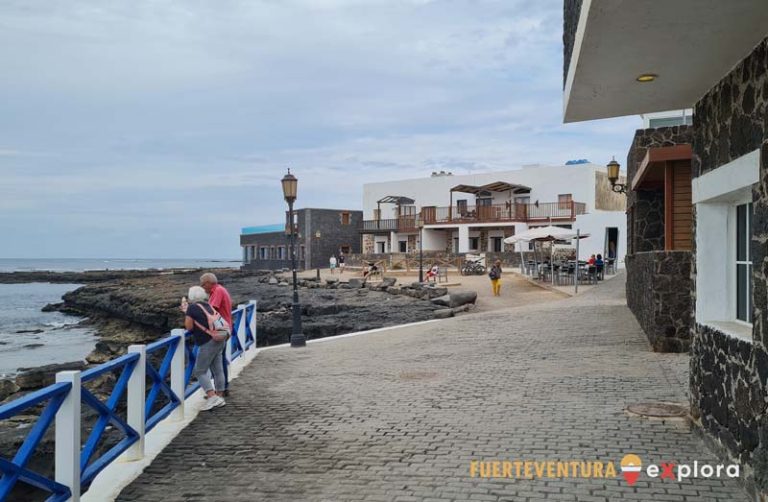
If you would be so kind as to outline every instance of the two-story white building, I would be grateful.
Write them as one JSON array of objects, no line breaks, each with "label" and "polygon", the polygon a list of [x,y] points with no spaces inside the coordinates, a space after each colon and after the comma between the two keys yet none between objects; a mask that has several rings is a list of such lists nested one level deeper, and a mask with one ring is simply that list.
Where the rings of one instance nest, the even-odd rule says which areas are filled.
[{"label": "two-story white building", "polygon": [[433,173],[430,177],[364,184],[363,201],[363,252],[369,254],[417,252],[419,243],[418,221],[423,221],[423,250],[453,253],[467,253],[513,251],[512,247],[503,245],[503,239],[531,228],[551,224],[579,230],[591,235],[580,242],[580,259],[595,253],[622,258],[625,251],[626,233],[625,196],[614,193],[605,173],[605,167],[587,163],[556,166],[532,165],[513,170],[465,175],[455,175],[443,172]]}]

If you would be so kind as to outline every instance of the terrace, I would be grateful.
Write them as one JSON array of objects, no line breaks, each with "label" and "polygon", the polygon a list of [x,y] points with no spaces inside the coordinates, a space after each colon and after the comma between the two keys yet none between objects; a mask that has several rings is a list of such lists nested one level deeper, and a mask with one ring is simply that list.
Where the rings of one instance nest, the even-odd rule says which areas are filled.
[{"label": "terrace", "polygon": [[586,204],[581,202],[567,201],[568,202],[523,203],[509,202],[502,204],[469,205],[460,204],[445,207],[427,206],[421,208],[421,213],[408,215],[393,219],[364,220],[360,233],[414,232],[417,230],[417,221],[422,217],[425,225],[492,223],[517,222],[522,223],[542,223],[552,221],[574,221],[576,217],[587,213]]}]

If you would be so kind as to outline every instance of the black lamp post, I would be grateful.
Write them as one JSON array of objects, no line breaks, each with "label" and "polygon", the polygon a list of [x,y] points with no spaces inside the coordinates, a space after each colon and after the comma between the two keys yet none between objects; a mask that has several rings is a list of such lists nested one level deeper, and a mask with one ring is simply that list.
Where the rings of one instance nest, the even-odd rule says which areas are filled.
[{"label": "black lamp post", "polygon": [[[321,232],[322,231],[318,230],[315,232],[315,236],[317,247],[317,257],[321,259],[320,249],[320,245],[319,247],[321,236]],[[320,279],[320,261],[317,261],[317,280],[319,283]]]},{"label": "black lamp post", "polygon": [[423,232],[424,224],[423,220],[419,217],[417,224],[419,231],[419,282],[422,283],[424,282],[423,267]]},{"label": "black lamp post", "polygon": [[616,161],[614,157],[607,165],[607,172],[608,178],[611,184],[612,190],[617,193],[622,193],[626,194],[626,184],[621,183],[617,183],[619,176],[620,164]]},{"label": "black lamp post", "polygon": [[292,310],[293,318],[292,333],[290,339],[291,347],[302,347],[306,346],[306,338],[302,332],[301,319],[301,307],[299,303],[297,279],[297,262],[295,240],[295,233],[293,205],[297,198],[297,186],[298,182],[297,178],[290,173],[290,168],[287,173],[281,180],[284,197],[289,207],[290,242],[293,285],[293,295]]}]

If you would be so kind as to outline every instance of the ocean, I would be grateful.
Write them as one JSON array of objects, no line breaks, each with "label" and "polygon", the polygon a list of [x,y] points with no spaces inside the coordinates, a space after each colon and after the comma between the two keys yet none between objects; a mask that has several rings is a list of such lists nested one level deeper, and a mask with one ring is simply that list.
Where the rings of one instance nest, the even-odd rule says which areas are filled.
[{"label": "ocean", "polygon": [[32,367],[55,363],[60,363],[83,360],[93,348],[97,339],[89,330],[73,326],[83,319],[56,312],[42,312],[41,308],[47,304],[61,301],[62,295],[80,286],[76,284],[59,284],[34,283],[30,284],[0,284],[0,377],[16,374],[19,367]]},{"label": "ocean", "polygon": [[[83,319],[56,312],[41,312],[46,304],[60,302],[62,295],[79,287],[74,284],[28,283],[24,284],[0,284],[0,378],[18,373],[18,368],[83,360],[93,349],[97,340],[91,330],[75,326]],[[123,270],[134,270],[184,268],[238,268],[241,262],[232,260],[156,259],[110,259],[0,259],[0,272],[27,271],[52,271]]]},{"label": "ocean", "polygon": [[0,272],[27,271],[53,271],[58,272],[73,271],[77,272],[95,270],[136,270],[182,268],[239,268],[241,260],[213,259],[124,259],[118,258],[84,259],[14,259],[0,258]]}]

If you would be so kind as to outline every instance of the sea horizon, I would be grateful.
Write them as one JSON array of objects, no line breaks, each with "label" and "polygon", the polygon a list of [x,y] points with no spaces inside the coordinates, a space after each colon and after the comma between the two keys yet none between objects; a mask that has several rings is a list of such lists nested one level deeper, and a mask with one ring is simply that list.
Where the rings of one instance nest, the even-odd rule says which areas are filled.
[{"label": "sea horizon", "polygon": [[186,268],[239,268],[241,260],[234,258],[0,258],[0,273],[45,271],[56,272],[77,272],[107,270],[136,270]]}]

